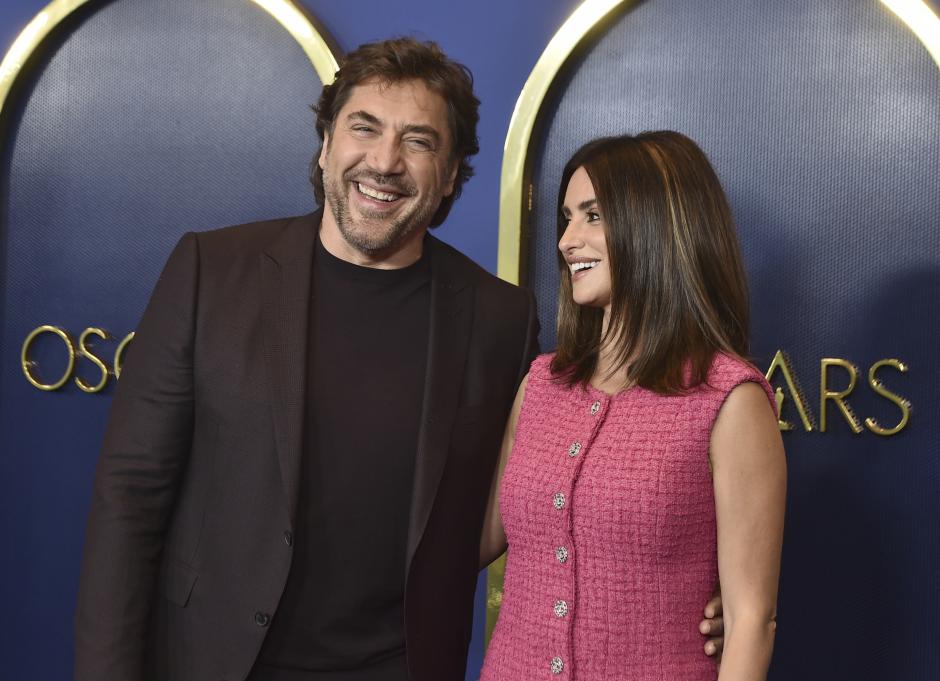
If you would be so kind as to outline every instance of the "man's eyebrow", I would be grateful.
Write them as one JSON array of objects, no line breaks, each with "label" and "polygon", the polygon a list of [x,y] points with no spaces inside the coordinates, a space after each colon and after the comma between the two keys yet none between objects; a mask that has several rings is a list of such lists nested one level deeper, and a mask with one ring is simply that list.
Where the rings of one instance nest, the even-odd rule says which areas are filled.
[{"label": "man's eyebrow", "polygon": [[381,121],[375,116],[363,110],[355,111],[348,113],[347,120],[360,120],[377,126],[381,126]]},{"label": "man's eyebrow", "polygon": [[426,135],[432,138],[436,143],[440,143],[441,137],[440,133],[432,126],[417,124],[410,124],[403,126],[401,133],[405,134],[413,133]]},{"label": "man's eyebrow", "polygon": [[[441,140],[441,134],[432,126],[420,124],[406,124],[400,129],[400,134],[422,134],[431,137],[435,143],[439,144]],[[347,120],[359,120],[378,127],[383,126],[382,121],[372,114],[363,110],[359,110],[348,113]]]}]

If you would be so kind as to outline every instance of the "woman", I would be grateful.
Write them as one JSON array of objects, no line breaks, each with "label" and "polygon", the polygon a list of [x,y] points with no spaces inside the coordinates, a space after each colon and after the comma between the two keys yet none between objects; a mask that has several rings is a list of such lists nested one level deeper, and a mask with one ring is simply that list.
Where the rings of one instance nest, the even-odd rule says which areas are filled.
[{"label": "woman", "polygon": [[[669,131],[594,140],[579,150],[564,169],[559,196],[559,265],[561,272],[557,352],[536,358],[514,401],[488,511],[481,553],[489,560],[509,545],[501,612],[484,665],[481,681],[533,679],[751,681],[764,679],[771,656],[783,525],[786,469],[772,393],[761,373],[748,362],[746,279],[727,201],[705,154],[688,137]],[[702,652],[696,622],[719,577],[724,609],[725,645],[720,671]]]}]

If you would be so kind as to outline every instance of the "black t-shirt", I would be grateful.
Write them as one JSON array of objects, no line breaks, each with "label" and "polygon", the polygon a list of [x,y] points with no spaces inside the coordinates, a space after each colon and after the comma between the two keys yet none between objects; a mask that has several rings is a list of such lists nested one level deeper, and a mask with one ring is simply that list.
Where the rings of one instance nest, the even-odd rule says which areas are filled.
[{"label": "black t-shirt", "polygon": [[430,264],[426,253],[415,263],[402,269],[384,270],[358,266],[332,256],[317,239],[313,272],[306,407],[307,416],[301,472],[301,490],[293,545],[294,555],[289,579],[251,679],[292,681],[329,679],[362,681],[407,679],[403,612],[407,532],[427,360],[430,295]]}]

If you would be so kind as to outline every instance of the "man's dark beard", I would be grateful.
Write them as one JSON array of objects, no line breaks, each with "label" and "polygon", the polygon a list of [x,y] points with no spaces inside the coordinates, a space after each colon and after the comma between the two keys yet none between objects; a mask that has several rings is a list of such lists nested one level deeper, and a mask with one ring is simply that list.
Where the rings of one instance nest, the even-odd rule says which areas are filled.
[{"label": "man's dark beard", "polygon": [[[393,250],[417,229],[429,224],[439,202],[433,205],[425,198],[404,213],[397,216],[381,232],[371,231],[363,225],[353,225],[346,190],[358,191],[353,184],[363,180],[380,186],[393,187],[397,193],[407,196],[414,196],[417,192],[413,185],[396,176],[385,176],[361,170],[353,170],[345,172],[340,183],[333,183],[331,175],[324,169],[323,176],[324,191],[335,221],[345,241],[356,250],[370,257]],[[377,215],[375,219],[383,219]],[[366,217],[372,217],[365,213]]]}]

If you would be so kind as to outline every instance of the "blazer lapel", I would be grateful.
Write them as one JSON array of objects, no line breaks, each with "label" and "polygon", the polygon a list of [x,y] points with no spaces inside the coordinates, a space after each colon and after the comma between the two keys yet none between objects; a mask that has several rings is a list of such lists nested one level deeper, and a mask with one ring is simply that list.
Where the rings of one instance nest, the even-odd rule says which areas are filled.
[{"label": "blazer lapel", "polygon": [[416,457],[414,483],[407,544],[406,569],[410,568],[411,561],[422,537],[431,512],[449,452],[449,439],[459,398],[459,390],[466,359],[472,315],[472,286],[457,274],[459,263],[449,263],[448,253],[434,237],[427,237],[425,246],[431,250],[431,291],[428,354],[421,419]]},{"label": "blazer lapel", "polygon": [[261,256],[261,283],[263,356],[268,377],[269,402],[271,406],[278,459],[292,525],[296,517],[304,415],[311,280],[314,240],[319,228],[322,213],[318,212],[291,220],[282,233]]}]

